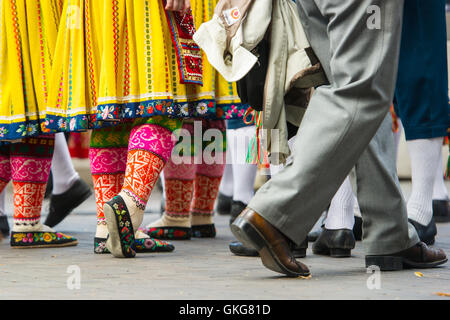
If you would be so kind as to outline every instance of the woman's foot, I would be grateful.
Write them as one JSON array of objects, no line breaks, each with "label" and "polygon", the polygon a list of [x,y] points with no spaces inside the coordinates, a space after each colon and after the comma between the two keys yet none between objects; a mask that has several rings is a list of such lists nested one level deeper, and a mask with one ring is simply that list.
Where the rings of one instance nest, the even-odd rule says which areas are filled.
[{"label": "woman's foot", "polygon": [[[126,197],[120,194],[104,205],[104,213],[107,224],[109,236],[106,242],[106,247],[115,257],[122,258],[134,258],[137,252],[132,248],[135,242],[135,235],[129,207],[126,202]],[[130,203],[130,208],[132,208],[132,203]]]},{"label": "woman's foot", "polygon": [[189,216],[181,218],[174,218],[170,217],[165,213],[160,219],[150,224],[140,231],[143,232],[152,238],[166,240],[190,240],[192,236],[192,230],[190,222]]},{"label": "woman's foot", "polygon": [[77,239],[62,233],[57,232],[49,227],[39,224],[30,230],[16,231],[12,230],[11,235],[10,244],[12,248],[44,248],[61,247],[76,246],[78,243]]},{"label": "woman's foot", "polygon": [[[135,242],[132,248],[138,253],[149,253],[166,252],[170,252],[174,251],[175,247],[171,243],[163,241],[157,239],[153,239],[148,236],[140,231],[137,231],[135,235]],[[100,238],[96,237],[94,240],[94,252],[97,254],[110,254],[111,252],[106,248],[106,244],[107,238]]]}]

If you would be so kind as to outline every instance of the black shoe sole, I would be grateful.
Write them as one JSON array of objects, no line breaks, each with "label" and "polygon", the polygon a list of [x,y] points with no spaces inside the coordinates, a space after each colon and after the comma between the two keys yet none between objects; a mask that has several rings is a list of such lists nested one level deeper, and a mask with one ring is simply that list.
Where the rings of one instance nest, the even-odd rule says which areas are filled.
[{"label": "black shoe sole", "polygon": [[307,249],[296,249],[292,251],[294,257],[297,258],[305,258],[307,254]]},{"label": "black shoe sole", "polygon": [[351,257],[351,249],[333,248],[331,248],[327,250],[314,250],[313,248],[313,253],[317,255],[321,255],[328,256],[336,258],[346,258]]},{"label": "black shoe sole", "polygon": [[261,233],[250,223],[242,218],[238,217],[231,226],[231,230],[234,235],[237,239],[243,243],[243,245],[251,248],[255,248],[258,252],[261,258],[263,265],[267,268],[275,272],[283,274],[289,277],[309,277],[311,273],[295,273],[288,269],[284,266],[276,255],[268,245],[267,247],[267,242]]},{"label": "black shoe sole", "polygon": [[380,269],[380,271],[399,271],[399,270],[415,268],[416,269],[422,269],[433,268],[442,264],[447,263],[448,259],[438,261],[429,263],[420,263],[411,261],[400,257],[392,256],[366,256],[365,261],[366,259],[366,268],[373,266],[378,266]]},{"label": "black shoe sole", "polygon": [[450,222],[450,216],[434,216],[435,222],[440,223],[446,223]]}]

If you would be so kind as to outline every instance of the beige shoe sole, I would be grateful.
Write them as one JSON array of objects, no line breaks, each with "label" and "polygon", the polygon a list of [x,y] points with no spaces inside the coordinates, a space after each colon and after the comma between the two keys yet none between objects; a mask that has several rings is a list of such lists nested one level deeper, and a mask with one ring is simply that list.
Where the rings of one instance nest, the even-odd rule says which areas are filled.
[{"label": "beige shoe sole", "polygon": [[27,246],[11,246],[11,248],[16,249],[25,249],[48,248],[67,247],[74,246],[78,245],[78,241],[74,241],[72,242],[60,244],[45,245]]}]

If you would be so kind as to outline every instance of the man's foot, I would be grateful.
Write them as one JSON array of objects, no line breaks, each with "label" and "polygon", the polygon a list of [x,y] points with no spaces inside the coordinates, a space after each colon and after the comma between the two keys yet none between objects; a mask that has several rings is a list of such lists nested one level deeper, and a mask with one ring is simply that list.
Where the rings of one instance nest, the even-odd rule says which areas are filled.
[{"label": "man's foot", "polygon": [[355,221],[354,225],[353,230],[354,237],[356,241],[361,241],[362,239],[362,227],[363,221],[361,217],[355,216]]},{"label": "man's foot", "polygon": [[427,226],[424,226],[417,222],[411,219],[408,219],[409,221],[415,228],[421,241],[428,245],[433,245],[435,242],[435,237],[437,234],[437,229],[436,224],[434,218],[433,218]]},{"label": "man's foot", "polygon": [[310,273],[307,266],[297,261],[294,256],[289,244],[290,240],[288,239],[257,213],[248,207],[236,219],[231,226],[231,229],[236,238],[248,247],[252,247],[258,251],[264,265],[271,270],[285,275],[291,277],[309,277]]},{"label": "man's foot", "polygon": [[83,180],[79,179],[73,184],[71,188],[64,193],[60,195],[51,195],[50,201],[49,212],[46,220],[43,224],[53,227],[61,222],[76,208],[91,196],[92,192],[90,188]]},{"label": "man's foot", "polygon": [[312,250],[314,254],[321,255],[327,255],[338,258],[347,257],[351,257],[351,251],[355,246],[355,239],[352,230],[345,229],[335,230],[331,230],[324,228],[316,242],[314,242]]},{"label": "man's foot", "polygon": [[204,225],[192,225],[192,237],[197,238],[215,238],[216,236],[216,229],[215,224],[208,224]]},{"label": "man's foot", "polygon": [[233,201],[231,206],[230,221],[230,226],[234,221],[244,210],[247,206],[247,205],[240,201]]},{"label": "man's foot", "polygon": [[450,200],[433,200],[433,215],[436,222],[450,222],[449,201]]},{"label": "man's foot", "polygon": [[0,216],[0,234],[4,237],[9,237],[10,229],[7,218],[7,216],[3,215],[4,216]]},{"label": "man's foot", "polygon": [[40,224],[34,228],[33,231],[12,231],[11,234],[10,244],[12,248],[46,248],[61,247],[76,246],[78,243],[77,239],[72,237],[56,231],[46,226]]},{"label": "man's foot", "polygon": [[309,232],[307,238],[308,242],[313,242],[317,241],[317,240],[322,232],[323,228],[319,229]]},{"label": "man's foot", "polygon": [[366,267],[374,266],[378,266],[381,271],[393,271],[411,268],[423,269],[424,268],[432,268],[438,266],[447,262],[447,257],[442,249],[430,248],[423,242],[420,242],[412,247],[403,251],[397,253],[386,255],[370,255],[365,257],[366,263]]},{"label": "man's foot", "polygon": [[229,215],[231,211],[232,202],[233,198],[225,195],[219,192],[216,204],[216,208],[215,211],[220,215]]},{"label": "man's foot", "polygon": [[[259,254],[255,249],[247,247],[244,246],[241,242],[237,241],[234,241],[229,244],[230,251],[234,254],[240,256],[256,257],[260,255]],[[297,245],[292,242],[291,245],[293,256],[296,258],[302,258],[306,257],[306,253],[308,246],[308,241],[306,240],[299,246]]]}]

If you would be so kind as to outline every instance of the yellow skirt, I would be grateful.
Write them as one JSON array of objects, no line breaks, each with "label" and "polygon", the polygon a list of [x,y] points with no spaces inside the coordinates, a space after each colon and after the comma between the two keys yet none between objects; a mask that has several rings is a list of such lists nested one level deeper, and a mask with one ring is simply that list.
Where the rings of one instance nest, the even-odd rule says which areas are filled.
[{"label": "yellow skirt", "polygon": [[[47,113],[48,122],[47,127],[56,131],[75,131],[101,127],[107,122],[114,122],[126,119],[147,118],[160,115],[178,118],[202,117],[214,119],[224,119],[229,115],[234,118],[239,117],[238,112],[228,112],[228,110],[240,110],[240,103],[234,86],[224,81],[206,61],[201,65],[201,51],[191,38],[195,30],[191,15],[184,16],[164,10],[164,0],[124,0],[120,1],[92,0],[66,0],[59,32],[51,83],[50,95]],[[207,12],[209,7],[202,4],[200,11]],[[195,20],[197,24],[204,21],[200,19]],[[202,14],[198,17],[210,17]]]},{"label": "yellow skirt", "polygon": [[0,2],[0,140],[15,140],[48,132],[44,125],[46,117],[46,105],[48,97],[52,64],[56,42],[62,4],[62,0],[6,0]]}]

